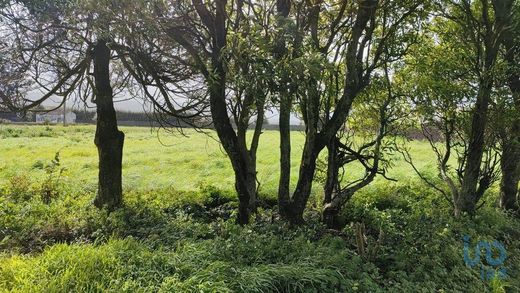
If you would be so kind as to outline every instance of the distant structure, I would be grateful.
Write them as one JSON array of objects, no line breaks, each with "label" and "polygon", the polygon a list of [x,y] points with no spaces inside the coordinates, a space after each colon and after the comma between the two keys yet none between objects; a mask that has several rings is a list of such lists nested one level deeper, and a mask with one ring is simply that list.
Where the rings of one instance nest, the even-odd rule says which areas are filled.
[{"label": "distant structure", "polygon": [[61,123],[65,122],[67,124],[72,124],[76,123],[76,115],[74,112],[67,110],[64,116],[64,110],[60,108],[46,113],[39,113],[35,115],[35,122],[40,123]]},{"label": "distant structure", "polygon": [[0,122],[4,123],[21,122],[30,121],[35,118],[33,116],[32,118],[30,114],[25,116],[20,114],[21,113],[9,112],[0,112]]}]

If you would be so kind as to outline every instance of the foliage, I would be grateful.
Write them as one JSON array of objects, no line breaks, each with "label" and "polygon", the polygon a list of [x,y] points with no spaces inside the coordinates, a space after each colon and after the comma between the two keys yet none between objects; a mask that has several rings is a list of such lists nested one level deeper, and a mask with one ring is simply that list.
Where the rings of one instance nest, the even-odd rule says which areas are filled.
[{"label": "foliage", "polygon": [[51,200],[56,199],[59,195],[59,184],[61,183],[61,179],[63,172],[67,169],[61,167],[60,160],[60,154],[58,151],[55,155],[53,160],[51,160],[50,164],[46,165],[44,168],[46,175],[46,177],[42,184],[41,191],[41,198],[43,203],[50,204]]},{"label": "foliage", "polygon": [[[487,194],[486,203],[474,219],[452,219],[449,205],[439,195],[427,188],[419,180],[405,179],[410,170],[404,161],[397,159],[395,169],[401,173],[400,182],[390,183],[378,179],[354,196],[341,215],[346,226],[340,233],[325,229],[319,219],[319,212],[315,207],[309,210],[306,225],[295,229],[276,220],[276,212],[268,208],[260,210],[258,217],[249,226],[241,227],[234,223],[235,199],[232,192],[232,182],[220,186],[202,184],[191,189],[175,190],[168,188],[127,188],[124,208],[109,214],[90,205],[96,189],[88,185],[78,188],[81,179],[69,175],[82,170],[82,163],[75,164],[85,143],[81,141],[60,152],[60,168],[66,167],[68,175],[58,187],[61,195],[46,205],[39,196],[39,186],[47,178],[44,170],[32,167],[34,160],[27,157],[19,166],[20,176],[30,179],[28,183],[20,183],[18,188],[27,194],[22,197],[12,198],[12,183],[4,180],[0,202],[0,291],[31,292],[66,291],[190,292],[194,291],[209,292],[431,292],[467,291],[474,292],[503,288],[514,290],[519,287],[520,221],[494,208],[497,192]],[[509,274],[507,280],[481,281],[479,270],[464,265],[462,235],[469,235],[474,241],[495,239],[505,244],[508,255],[505,265]],[[367,251],[377,251],[370,259],[359,255],[356,238],[355,223],[363,223],[365,227],[364,237]],[[129,139],[150,145],[157,143],[154,135],[145,136],[138,128],[127,131]],[[70,144],[70,140],[58,137],[30,138],[35,145],[53,139],[52,147]],[[65,130],[67,139],[87,133],[92,128],[70,127]],[[412,149],[427,162],[427,143],[413,142]],[[137,152],[139,147],[129,145],[127,152]],[[192,171],[192,181],[201,174]],[[62,131],[62,126],[56,126],[54,131]],[[24,138],[14,137],[8,139],[19,141]],[[7,139],[3,147],[9,149]],[[127,176],[132,174],[127,165]],[[311,206],[320,206],[316,201]],[[3,156],[12,155],[6,151]]]}]

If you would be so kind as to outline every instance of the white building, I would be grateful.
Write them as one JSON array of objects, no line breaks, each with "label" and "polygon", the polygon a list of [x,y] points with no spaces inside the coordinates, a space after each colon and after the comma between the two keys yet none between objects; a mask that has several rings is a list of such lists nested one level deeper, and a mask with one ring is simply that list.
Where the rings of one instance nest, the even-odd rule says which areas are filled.
[{"label": "white building", "polygon": [[36,114],[36,122],[39,123],[45,123],[43,122],[52,123],[63,123],[63,119],[65,118],[65,123],[70,124],[74,124],[76,121],[76,115],[75,113],[71,111],[67,111],[64,116],[63,109],[58,109],[46,113],[42,113]]}]

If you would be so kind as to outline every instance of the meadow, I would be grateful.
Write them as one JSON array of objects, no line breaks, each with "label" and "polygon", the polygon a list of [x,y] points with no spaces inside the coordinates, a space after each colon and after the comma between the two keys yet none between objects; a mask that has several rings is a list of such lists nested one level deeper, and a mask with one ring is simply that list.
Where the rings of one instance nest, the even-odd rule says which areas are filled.
[{"label": "meadow", "polygon": [[[125,141],[123,165],[123,188],[128,191],[171,188],[186,191],[198,190],[202,186],[211,185],[221,189],[232,190],[234,182],[231,165],[214,132],[208,131],[200,133],[188,128],[182,131],[131,127],[120,128],[125,134]],[[22,126],[0,125],[0,137],[2,141],[0,159],[0,182],[22,173],[36,178],[44,174],[38,166],[46,165],[59,151],[62,164],[66,169],[65,177],[86,188],[94,188],[97,181],[97,151],[93,143],[95,128],[91,126]],[[268,196],[276,196],[279,173],[279,135],[277,131],[265,131],[261,138],[261,142],[258,153],[258,177],[261,184],[260,191]],[[411,142],[411,153],[421,169],[426,169],[434,165],[434,155],[426,142]],[[292,132],[293,145],[291,178],[293,184],[297,181],[298,167],[304,140],[304,134],[300,132]],[[396,154],[395,165],[389,172],[389,177],[405,180],[414,175],[412,168]],[[360,176],[359,169],[353,169],[349,177]],[[320,187],[315,185],[315,193],[321,192]]]},{"label": "meadow", "polygon": [[[321,185],[315,182],[306,225],[296,228],[277,223],[275,208],[278,176],[278,131],[267,131],[262,135],[258,158],[258,170],[262,207],[250,226],[242,227],[235,224],[236,203],[233,175],[229,161],[211,131],[203,134],[188,129],[181,133],[149,128],[121,127],[126,134],[123,165],[124,208],[109,214],[92,207],[97,177],[97,153],[93,142],[94,126],[24,126],[0,125],[0,292],[356,292],[520,292],[520,220],[496,208],[497,188],[493,188],[486,194],[485,203],[474,219],[453,219],[449,204],[439,195],[424,185],[397,153],[388,175],[398,181],[392,182],[379,178],[355,195],[343,213],[346,226],[340,233],[327,230],[319,221]],[[503,267],[508,275],[499,275],[497,269],[484,263],[471,267],[464,262],[464,235],[470,236],[472,248],[479,240],[498,241],[506,246],[507,258]],[[420,169],[434,171],[434,157],[425,141],[407,142]],[[303,142],[303,134],[293,131],[292,183],[296,182],[299,158]],[[360,225],[364,226],[365,250],[360,250],[357,239]],[[354,168],[348,176],[353,179],[360,170]],[[44,200],[44,190],[50,191],[48,201]],[[494,271],[494,276],[483,276],[483,272]]]}]

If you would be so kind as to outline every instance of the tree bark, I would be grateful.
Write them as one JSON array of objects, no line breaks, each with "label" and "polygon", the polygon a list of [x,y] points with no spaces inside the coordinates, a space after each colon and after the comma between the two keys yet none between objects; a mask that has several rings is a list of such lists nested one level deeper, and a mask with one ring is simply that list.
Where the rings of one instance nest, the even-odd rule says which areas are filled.
[{"label": "tree bark", "polygon": [[[286,218],[286,212],[290,203],[290,189],[291,161],[291,146],[290,123],[290,116],[292,108],[292,99],[290,91],[285,88],[279,88],[278,91],[280,107],[279,110],[279,124],[280,146],[280,173],[278,191],[278,202],[279,212],[282,218]],[[281,29],[281,33],[276,36],[276,43],[274,47],[274,57],[278,60],[280,60],[286,56],[288,52],[285,39],[283,26],[290,12],[290,1],[286,0],[277,0],[278,25]],[[286,85],[289,80],[288,76],[282,76],[282,87]]]},{"label": "tree bark", "polygon": [[218,78],[211,82],[209,86],[210,92],[210,108],[214,126],[220,141],[230,159],[235,175],[235,189],[237,193],[239,201],[239,212],[237,222],[242,225],[249,224],[250,206],[250,201],[252,196],[251,187],[253,181],[252,177],[257,175],[251,172],[247,151],[239,147],[239,142],[236,134],[230,122],[226,107],[225,94],[225,85],[226,75],[222,64],[215,64]]},{"label": "tree bark", "polygon": [[237,192],[239,201],[239,214],[237,220],[239,224],[244,225],[249,223],[250,207],[250,201],[252,196],[251,187],[253,181],[252,177],[256,178],[256,173],[251,172],[247,150],[239,146],[239,142],[236,134],[230,122],[227,110],[225,96],[225,86],[226,74],[218,56],[214,61],[215,71],[218,77],[210,83],[210,108],[214,126],[220,141],[229,157],[235,174],[235,188]]},{"label": "tree bark", "polygon": [[299,225],[304,222],[303,215],[309,198],[311,193],[314,176],[316,168],[316,161],[320,151],[324,148],[316,149],[314,143],[307,142],[304,147],[300,168],[299,177],[293,196],[290,202],[283,207],[283,214],[289,222],[294,225]]},{"label": "tree bark", "polygon": [[518,210],[519,208],[518,187],[520,180],[520,138],[518,134],[520,131],[520,123],[517,122],[512,133],[513,134],[516,130],[516,137],[510,137],[511,141],[505,142],[502,153],[501,167],[502,175],[500,186],[500,207],[506,210]]},{"label": "tree bark", "polygon": [[93,48],[94,76],[96,89],[96,94],[95,101],[97,109],[97,120],[95,138],[94,142],[98,150],[99,160],[98,192],[94,202],[95,206],[99,208],[105,207],[111,210],[115,209],[122,204],[122,162],[124,138],[124,133],[118,130],[117,124],[116,113],[113,104],[113,91],[110,82],[110,49],[108,48],[105,40],[99,40]]},{"label": "tree bark", "polygon": [[456,207],[455,211],[465,212],[471,215],[475,213],[477,201],[477,189],[480,173],[485,141],[485,131],[488,118],[488,107],[490,102],[492,82],[490,80],[485,82],[481,82],[479,92],[472,119],[470,138],[468,149],[467,161],[463,178],[460,195],[459,196],[454,203]]},{"label": "tree bark", "polygon": [[278,193],[278,199],[279,211],[282,217],[285,217],[285,212],[290,201],[290,190],[291,158],[290,114],[291,110],[291,97],[280,97],[279,129],[280,141],[280,173]]},{"label": "tree bark", "polygon": [[516,112],[516,117],[512,117],[512,123],[509,137],[504,137],[501,164],[502,176],[500,186],[500,205],[503,209],[510,210],[518,210],[520,207],[520,202],[518,186],[520,179],[520,76],[515,58],[520,46],[515,38],[518,28],[512,24],[508,27],[508,31],[504,34],[503,43],[506,52],[504,57],[509,66],[508,75],[508,83],[513,99],[514,105]]},{"label": "tree bark", "polygon": [[258,199],[257,196],[257,179],[256,158],[259,141],[260,136],[262,132],[262,126],[264,118],[264,109],[263,111],[264,103],[258,99],[257,110],[257,119],[254,130],[250,149],[248,149],[246,137],[249,124],[249,120],[251,117],[251,113],[248,109],[253,106],[254,99],[254,95],[247,94],[242,104],[243,109],[237,122],[237,145],[239,152],[243,154],[242,156],[244,161],[243,163],[246,171],[242,179],[238,177],[235,179],[240,180],[245,180],[244,185],[247,186],[247,190],[249,198],[248,203],[249,214],[250,213],[256,212]]},{"label": "tree bark", "polygon": [[322,221],[327,227],[331,229],[335,229],[339,228],[338,221],[338,217],[340,209],[335,207],[331,205],[333,198],[338,197],[339,188],[339,181],[338,177],[339,173],[339,163],[337,159],[337,155],[338,147],[336,143],[336,137],[331,140],[327,146],[328,153],[327,166],[327,172],[326,181],[324,187],[324,208],[322,212]]},{"label": "tree bark", "polygon": [[[245,133],[247,129],[248,115],[243,115],[243,120],[239,124],[246,123],[246,128],[240,127],[236,133],[232,125],[228,111],[226,97],[226,90],[227,74],[222,54],[227,44],[227,24],[228,16],[226,10],[227,0],[215,0],[211,11],[203,0],[192,0],[192,4],[204,27],[204,34],[208,33],[211,41],[209,55],[210,69],[196,48],[191,43],[175,30],[171,32],[171,36],[182,46],[183,46],[195,61],[208,86],[212,122],[221,143],[231,162],[235,177],[235,187],[239,201],[239,211],[237,222],[242,225],[248,224],[251,211],[256,206],[256,150],[261,128],[256,127],[260,131],[255,131],[251,150],[248,150],[245,138]],[[247,108],[250,104],[242,106]]]},{"label": "tree bark", "polygon": [[328,153],[327,164],[327,168],[326,181],[324,185],[324,204],[330,203],[333,197],[335,192],[337,191],[338,183],[339,165],[337,161],[337,156],[338,148],[336,142],[337,138],[336,137],[331,140],[327,146]]}]

